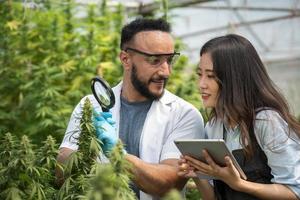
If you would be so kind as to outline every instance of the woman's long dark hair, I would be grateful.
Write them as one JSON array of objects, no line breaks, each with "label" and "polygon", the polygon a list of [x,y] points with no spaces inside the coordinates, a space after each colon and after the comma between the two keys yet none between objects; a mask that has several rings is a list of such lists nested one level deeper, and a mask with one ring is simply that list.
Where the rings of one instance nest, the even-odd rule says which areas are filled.
[{"label": "woman's long dark hair", "polygon": [[206,53],[210,54],[213,64],[213,69],[220,89],[216,106],[211,112],[210,119],[227,119],[231,122],[237,123],[240,127],[241,133],[240,141],[248,158],[253,155],[253,146],[250,135],[253,129],[256,112],[259,108],[267,107],[278,112],[284,120],[288,123],[289,129],[295,131],[300,139],[300,125],[295,118],[290,113],[288,105],[285,99],[276,89],[254,47],[246,38],[233,34],[228,35],[215,38],[205,43],[200,52],[200,56]]}]

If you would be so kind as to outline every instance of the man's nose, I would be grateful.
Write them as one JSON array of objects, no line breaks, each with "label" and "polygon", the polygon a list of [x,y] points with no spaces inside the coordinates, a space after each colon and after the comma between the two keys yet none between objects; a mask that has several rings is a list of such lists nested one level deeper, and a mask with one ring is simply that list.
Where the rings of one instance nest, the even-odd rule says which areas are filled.
[{"label": "man's nose", "polygon": [[162,75],[169,76],[171,72],[171,65],[169,64],[168,63],[166,58],[159,67],[160,69],[159,68],[160,75]]}]

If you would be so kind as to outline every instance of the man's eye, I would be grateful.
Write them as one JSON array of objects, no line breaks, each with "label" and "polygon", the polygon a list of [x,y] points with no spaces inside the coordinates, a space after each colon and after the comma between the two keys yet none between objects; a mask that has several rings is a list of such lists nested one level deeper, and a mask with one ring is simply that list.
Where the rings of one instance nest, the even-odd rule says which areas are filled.
[{"label": "man's eye", "polygon": [[156,65],[160,63],[160,57],[156,56],[149,56],[147,59],[150,64],[155,65]]},{"label": "man's eye", "polygon": [[168,65],[173,64],[173,57],[175,56],[171,56],[167,57],[167,63],[170,64]]}]

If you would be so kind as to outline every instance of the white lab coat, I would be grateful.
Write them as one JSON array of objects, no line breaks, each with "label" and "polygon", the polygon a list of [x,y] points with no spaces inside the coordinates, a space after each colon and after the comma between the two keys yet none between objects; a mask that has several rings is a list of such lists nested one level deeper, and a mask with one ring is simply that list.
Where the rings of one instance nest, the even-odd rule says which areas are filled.
[{"label": "white lab coat", "polygon": [[[141,135],[139,149],[141,159],[146,162],[154,164],[162,161],[166,159],[179,158],[180,154],[174,143],[174,140],[181,139],[204,138],[204,126],[203,119],[198,110],[192,105],[180,98],[165,90],[164,95],[158,100],[153,102],[147,114]],[[93,106],[96,110],[101,108],[92,95],[85,96],[76,107],[73,112],[63,141],[60,148],[65,147],[75,150],[78,148],[75,142],[70,142],[70,138],[69,136],[79,129],[80,115],[86,98],[89,98]],[[115,104],[111,111],[116,123],[117,133],[119,132],[120,106],[120,97],[122,86],[122,82],[112,89],[115,96]],[[151,200],[158,199],[157,197],[153,197],[141,191],[140,196],[140,200]]]}]

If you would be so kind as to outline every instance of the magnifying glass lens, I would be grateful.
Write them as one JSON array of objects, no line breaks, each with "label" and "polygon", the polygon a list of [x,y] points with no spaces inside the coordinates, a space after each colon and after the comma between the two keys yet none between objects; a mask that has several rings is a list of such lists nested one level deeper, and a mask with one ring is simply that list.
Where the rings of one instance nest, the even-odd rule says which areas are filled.
[{"label": "magnifying glass lens", "polygon": [[96,77],[92,79],[91,88],[94,96],[98,102],[101,106],[103,111],[105,112],[109,111],[109,109],[113,107],[115,103],[115,97],[111,88],[107,82],[103,79],[99,77]]},{"label": "magnifying glass lens", "polygon": [[94,88],[95,87],[96,94],[98,98],[102,103],[103,104],[106,106],[109,106],[110,102],[110,97],[108,92],[107,92],[105,87],[98,82],[95,82]]}]

